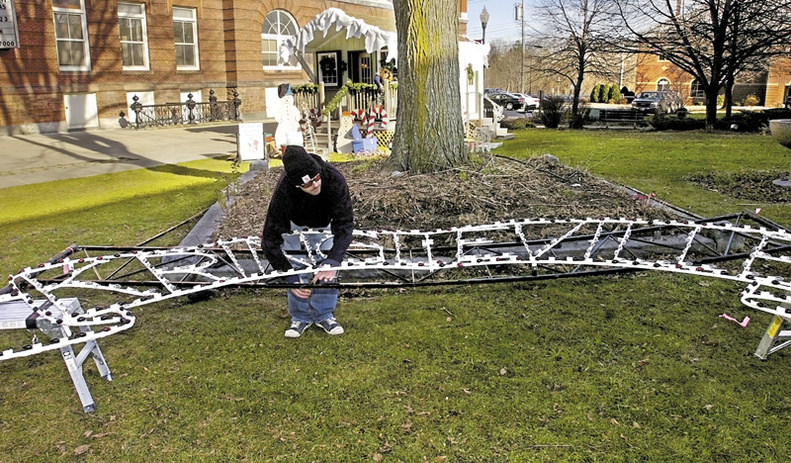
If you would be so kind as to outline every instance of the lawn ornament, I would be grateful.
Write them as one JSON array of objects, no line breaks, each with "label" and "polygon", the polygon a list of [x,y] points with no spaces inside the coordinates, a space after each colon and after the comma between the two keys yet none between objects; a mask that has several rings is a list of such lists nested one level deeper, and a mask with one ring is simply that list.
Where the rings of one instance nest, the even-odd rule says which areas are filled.
[{"label": "lawn ornament", "polygon": [[290,145],[298,145],[302,146],[304,142],[300,123],[301,117],[299,109],[294,105],[294,98],[290,84],[281,84],[278,88],[278,94],[281,99],[281,106],[276,112],[274,117],[278,125],[275,132],[275,141],[278,147],[282,147]]},{"label": "lawn ornament", "polygon": [[351,131],[355,123],[353,117],[350,112],[344,111],[341,116],[339,126],[336,143],[335,151],[339,153],[352,153],[352,138]]}]

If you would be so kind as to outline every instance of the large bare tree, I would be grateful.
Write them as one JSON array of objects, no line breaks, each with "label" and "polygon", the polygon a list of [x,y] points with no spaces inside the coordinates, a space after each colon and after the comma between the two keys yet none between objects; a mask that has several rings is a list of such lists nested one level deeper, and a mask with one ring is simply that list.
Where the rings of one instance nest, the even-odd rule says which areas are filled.
[{"label": "large bare tree", "polygon": [[390,162],[396,169],[414,172],[434,172],[465,163],[469,160],[469,153],[465,143],[461,104],[458,47],[458,0],[393,0],[398,38],[398,69],[399,81],[398,104],[398,118]]},{"label": "large bare tree", "polygon": [[611,30],[612,16],[611,0],[542,0],[536,5],[534,22],[541,28],[535,32],[541,34],[544,53],[541,60],[533,66],[540,73],[552,74],[568,81],[573,91],[572,114],[578,114],[580,95],[586,75],[592,72],[601,74],[613,67],[607,47],[610,41],[606,39]]},{"label": "large bare tree", "polygon": [[633,51],[659,55],[696,79],[706,95],[706,121],[709,128],[716,122],[717,98],[720,90],[727,86],[731,86],[740,72],[754,69],[756,61],[768,62],[772,55],[787,51],[787,45],[791,37],[791,0],[612,0],[622,20],[618,29],[630,35],[623,37],[632,43]]}]

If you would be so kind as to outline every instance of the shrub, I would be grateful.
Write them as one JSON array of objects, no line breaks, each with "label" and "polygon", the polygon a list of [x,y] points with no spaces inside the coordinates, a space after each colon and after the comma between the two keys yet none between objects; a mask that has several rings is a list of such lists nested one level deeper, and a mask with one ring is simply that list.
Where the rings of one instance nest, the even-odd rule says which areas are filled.
[{"label": "shrub", "polygon": [[756,95],[750,94],[743,101],[743,105],[746,106],[755,106],[759,104],[760,102],[759,98]]},{"label": "shrub", "polygon": [[753,111],[743,110],[736,114],[728,118],[724,118],[717,121],[715,128],[719,130],[746,132],[759,132],[768,128],[770,119],[784,119],[791,118],[791,110],[779,109],[771,109],[763,111]]},{"label": "shrub", "polygon": [[500,122],[500,125],[510,130],[523,130],[529,127],[533,128],[535,126],[532,122],[525,118],[513,118],[511,119],[505,119]]},{"label": "shrub", "polygon": [[596,84],[593,88],[590,95],[590,101],[593,102],[598,102],[601,89],[601,84]]},{"label": "shrub", "polygon": [[705,120],[686,118],[688,117],[680,117],[675,114],[668,115],[660,114],[646,119],[652,128],[658,131],[670,130],[683,131],[696,130],[705,128]]},{"label": "shrub", "polygon": [[621,92],[617,86],[618,85],[612,85],[610,95],[608,99],[608,101],[613,101],[611,102],[619,103],[622,98],[622,96]]},{"label": "shrub", "polygon": [[611,87],[613,87],[609,84],[602,84],[602,87],[598,102],[605,103],[609,101],[609,96],[611,91]]},{"label": "shrub", "polygon": [[555,96],[548,96],[541,104],[541,121],[544,126],[548,128],[558,128],[563,118],[565,112],[564,107],[565,100],[561,97]]}]

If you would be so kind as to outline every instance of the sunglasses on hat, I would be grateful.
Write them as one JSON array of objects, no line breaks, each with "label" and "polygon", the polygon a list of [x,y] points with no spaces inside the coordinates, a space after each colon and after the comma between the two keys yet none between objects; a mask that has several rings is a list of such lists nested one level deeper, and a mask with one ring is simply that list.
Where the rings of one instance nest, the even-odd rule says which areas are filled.
[{"label": "sunglasses on hat", "polygon": [[306,182],[300,185],[296,186],[303,189],[307,189],[313,186],[313,185],[321,180],[320,173],[314,177]]}]

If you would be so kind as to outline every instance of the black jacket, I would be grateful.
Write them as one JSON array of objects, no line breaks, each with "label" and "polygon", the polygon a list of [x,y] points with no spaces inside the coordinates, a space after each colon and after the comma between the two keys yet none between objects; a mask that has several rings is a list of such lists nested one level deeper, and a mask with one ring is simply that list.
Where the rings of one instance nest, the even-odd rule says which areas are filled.
[{"label": "black jacket", "polygon": [[291,232],[291,221],[297,225],[312,228],[323,227],[330,223],[333,236],[333,244],[324,263],[337,266],[343,259],[343,255],[352,241],[353,223],[353,211],[350,193],[345,178],[335,167],[325,162],[318,155],[312,154],[321,167],[321,192],[315,196],[306,193],[289,182],[283,173],[277,183],[268,209],[262,236],[262,250],[274,269],[284,271],[292,268],[281,248],[283,241],[282,234]]}]

